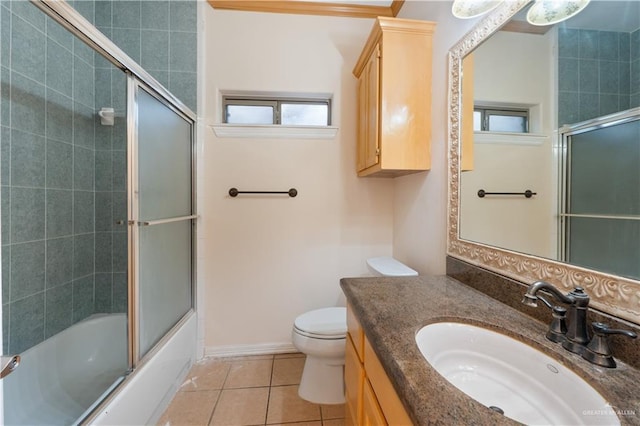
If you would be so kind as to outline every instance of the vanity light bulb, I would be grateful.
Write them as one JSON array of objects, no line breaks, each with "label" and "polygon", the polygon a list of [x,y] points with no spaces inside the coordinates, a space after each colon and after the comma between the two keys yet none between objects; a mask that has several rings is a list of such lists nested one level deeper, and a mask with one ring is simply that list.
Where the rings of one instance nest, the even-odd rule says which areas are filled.
[{"label": "vanity light bulb", "polygon": [[531,25],[542,26],[551,25],[568,19],[576,15],[581,11],[589,4],[590,0],[536,0],[527,13],[527,20]]},{"label": "vanity light bulb", "polygon": [[504,0],[454,0],[452,8],[452,14],[456,17],[462,19],[468,19],[477,17],[492,10],[500,4]]}]

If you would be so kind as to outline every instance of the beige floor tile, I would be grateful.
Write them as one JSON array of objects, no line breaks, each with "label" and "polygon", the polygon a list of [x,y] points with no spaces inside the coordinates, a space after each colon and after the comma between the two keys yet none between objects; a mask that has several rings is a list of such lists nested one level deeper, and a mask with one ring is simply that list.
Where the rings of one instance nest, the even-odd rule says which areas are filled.
[{"label": "beige floor tile", "polygon": [[212,412],[219,395],[221,391],[202,391],[200,392],[178,392],[172,401],[169,407],[159,420],[158,425],[168,426],[183,425],[206,425],[209,421]]},{"label": "beige floor tile", "polygon": [[270,426],[322,426],[322,422],[320,421],[315,421],[311,422],[300,422],[284,423],[269,425]]},{"label": "beige floor tile", "polygon": [[298,352],[295,352],[291,353],[275,354],[275,359],[295,358],[303,358],[306,356],[302,353]]},{"label": "beige floor tile", "polygon": [[213,390],[217,390],[222,389],[224,383],[231,365],[231,363],[217,359],[206,359],[195,364],[192,368],[183,384],[180,388],[180,391]]},{"label": "beige floor tile", "polygon": [[238,388],[261,387],[270,386],[273,359],[264,359],[262,360],[244,360],[231,362],[231,366],[224,385],[224,389]]},{"label": "beige floor tile", "polygon": [[274,359],[273,372],[271,384],[272,386],[291,385],[299,384],[301,377],[305,361],[305,358],[295,357],[297,358]]},{"label": "beige floor tile", "polygon": [[218,358],[227,361],[245,361],[266,360],[271,360],[274,358],[274,354],[263,354],[263,355],[241,356],[234,356],[230,357]]},{"label": "beige floor tile", "polygon": [[344,419],[333,419],[329,420],[323,420],[323,426],[344,426],[345,424]]},{"label": "beige floor tile", "polygon": [[269,387],[262,388],[232,389],[223,390],[213,413],[210,425],[236,426],[264,424],[269,396]]},{"label": "beige floor tile", "polygon": [[298,395],[298,385],[291,386],[281,386],[271,388],[267,417],[267,423],[272,424],[294,422],[316,421],[321,419],[320,410],[320,406],[301,399]]},{"label": "beige floor tile", "polygon": [[345,419],[345,404],[333,404],[331,405],[322,405],[321,407],[322,417],[323,421],[331,419]]}]

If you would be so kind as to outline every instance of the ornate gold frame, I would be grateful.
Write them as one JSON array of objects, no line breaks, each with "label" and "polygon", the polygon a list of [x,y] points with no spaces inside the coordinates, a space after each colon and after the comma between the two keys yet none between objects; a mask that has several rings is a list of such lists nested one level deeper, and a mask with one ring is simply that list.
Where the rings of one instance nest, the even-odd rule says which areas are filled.
[{"label": "ornate gold frame", "polygon": [[636,323],[640,324],[640,281],[625,278],[534,256],[464,240],[459,239],[459,191],[460,173],[459,169],[461,92],[462,58],[502,26],[531,0],[517,0],[505,2],[492,12],[460,40],[449,52],[449,169],[448,174],[449,180],[448,233],[447,254],[477,266],[525,283],[530,283],[541,279],[568,290],[576,286],[584,287],[592,299],[591,305],[600,310]]}]

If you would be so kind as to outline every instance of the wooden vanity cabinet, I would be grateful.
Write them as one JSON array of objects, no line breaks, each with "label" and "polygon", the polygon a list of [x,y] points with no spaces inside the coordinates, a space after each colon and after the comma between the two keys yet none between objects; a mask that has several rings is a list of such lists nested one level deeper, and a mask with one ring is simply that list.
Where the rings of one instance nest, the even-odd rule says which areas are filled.
[{"label": "wooden vanity cabinet", "polygon": [[360,426],[362,418],[363,394],[363,388],[365,379],[364,366],[364,333],[358,321],[353,312],[352,308],[348,304],[347,309],[347,334],[345,356],[345,397],[346,401],[345,410],[345,422],[347,425]]},{"label": "wooden vanity cabinet", "polygon": [[345,424],[350,425],[372,425],[411,425],[412,421],[403,406],[373,349],[367,339],[351,307],[347,305],[347,323],[348,333],[346,347],[345,372],[345,389],[346,403]]},{"label": "wooden vanity cabinet", "polygon": [[379,404],[376,396],[368,380],[365,380],[363,395],[363,405],[362,416],[360,425],[365,426],[372,426],[387,425],[385,417]]},{"label": "wooden vanity cabinet", "polygon": [[358,80],[358,115],[357,170],[358,176],[393,177],[430,169],[431,113],[431,72],[432,36],[435,26],[433,22],[378,17],[353,72]]}]

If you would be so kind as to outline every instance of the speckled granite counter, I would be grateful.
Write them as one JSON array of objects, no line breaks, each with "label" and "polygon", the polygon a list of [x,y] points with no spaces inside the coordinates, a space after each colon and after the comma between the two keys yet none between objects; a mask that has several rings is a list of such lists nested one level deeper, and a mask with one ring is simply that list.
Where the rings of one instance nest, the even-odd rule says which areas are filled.
[{"label": "speckled granite counter", "polygon": [[566,351],[559,345],[544,339],[547,326],[502,303],[447,276],[401,278],[345,278],[341,280],[341,286],[404,405],[416,424],[475,424],[479,425],[514,424],[517,423],[491,410],[462,393],[431,367],[421,355],[415,341],[415,334],[423,325],[443,321],[455,321],[481,325],[525,342],[559,361],[585,379],[618,410],[626,410],[619,418],[622,424],[640,425],[640,372],[619,361],[617,369],[607,369],[590,364],[579,356]]}]

